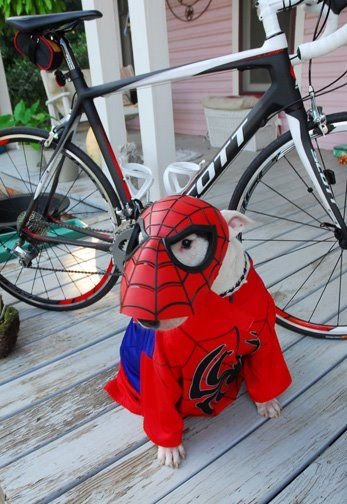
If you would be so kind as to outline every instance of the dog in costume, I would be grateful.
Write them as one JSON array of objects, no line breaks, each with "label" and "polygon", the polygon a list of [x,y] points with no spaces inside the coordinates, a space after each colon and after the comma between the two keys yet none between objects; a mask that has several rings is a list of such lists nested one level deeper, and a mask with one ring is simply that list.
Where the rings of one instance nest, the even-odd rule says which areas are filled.
[{"label": "dog in costume", "polygon": [[145,210],[138,220],[128,244],[127,255],[121,286],[121,312],[132,317],[122,341],[120,366],[116,377],[104,386],[111,397],[133,413],[143,415],[144,432],[158,447],[158,458],[161,463],[176,468],[185,455],[182,439],[184,417],[197,415],[214,416],[235,400],[243,380],[260,414],[270,418],[280,415],[280,406],[276,397],[290,385],[291,378],[275,333],[275,307],[271,297],[236,237],[251,221],[241,213],[227,210],[221,212],[205,201],[186,196],[169,196],[158,201]]}]

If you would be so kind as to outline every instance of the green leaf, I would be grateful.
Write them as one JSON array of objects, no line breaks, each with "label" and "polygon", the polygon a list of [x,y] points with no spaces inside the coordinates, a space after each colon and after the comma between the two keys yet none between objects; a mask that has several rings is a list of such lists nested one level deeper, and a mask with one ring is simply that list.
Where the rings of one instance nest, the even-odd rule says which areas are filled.
[{"label": "green leaf", "polygon": [[33,7],[33,5],[32,0],[26,0],[26,4],[25,7],[26,11],[28,14],[32,13]]},{"label": "green leaf", "polygon": [[16,7],[15,5],[16,11],[17,16],[20,16],[23,10],[23,4],[21,0],[17,0]]},{"label": "green leaf", "polygon": [[6,128],[11,127],[15,125],[15,122],[13,116],[10,114],[6,114],[8,115],[0,115],[0,128]]},{"label": "green leaf", "polygon": [[31,105],[30,109],[31,113],[35,113],[38,109],[40,105],[40,101],[39,99],[37,100]]},{"label": "green leaf", "polygon": [[20,100],[15,107],[14,112],[14,118],[16,122],[20,122],[22,117],[25,112],[26,106],[24,102],[24,100]]}]

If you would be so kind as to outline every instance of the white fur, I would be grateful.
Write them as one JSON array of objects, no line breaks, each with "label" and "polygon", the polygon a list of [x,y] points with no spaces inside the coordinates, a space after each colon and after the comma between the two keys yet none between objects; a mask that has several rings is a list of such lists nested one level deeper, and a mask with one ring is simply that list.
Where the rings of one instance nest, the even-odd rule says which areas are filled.
[{"label": "white fur", "polygon": [[[217,277],[212,286],[212,290],[219,294],[233,288],[242,275],[244,267],[244,253],[240,241],[235,237],[253,222],[246,216],[236,211],[223,210],[222,214],[228,224],[230,242],[224,260]],[[200,264],[206,255],[208,245],[208,241],[195,235],[191,235],[187,238],[193,241],[189,250],[182,246],[182,242],[179,242],[172,247],[173,252],[178,259],[186,265],[193,266]],[[178,468],[180,463],[185,457],[185,450],[182,444],[176,447],[169,448],[158,446],[157,457],[161,464],[174,468]],[[255,403],[259,414],[267,418],[274,418],[280,415],[281,408],[278,400],[275,398],[264,403]],[[173,328],[181,324],[186,319],[173,319],[169,320],[161,321],[160,328],[162,330]]]},{"label": "white fur", "polygon": [[235,237],[246,228],[246,226],[251,224],[252,222],[249,218],[239,212],[227,210],[223,210],[221,213],[227,222],[229,230],[229,245],[221,267],[217,277],[211,287],[213,291],[219,294],[233,288],[242,275],[244,267],[244,253],[240,241]]}]

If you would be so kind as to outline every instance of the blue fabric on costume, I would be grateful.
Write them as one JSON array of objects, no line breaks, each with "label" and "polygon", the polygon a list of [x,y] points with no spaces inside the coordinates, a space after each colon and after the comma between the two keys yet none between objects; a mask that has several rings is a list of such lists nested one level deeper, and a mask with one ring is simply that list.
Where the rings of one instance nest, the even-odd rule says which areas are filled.
[{"label": "blue fabric on costume", "polygon": [[122,365],[128,379],[131,384],[138,393],[140,393],[140,371],[141,353],[144,352],[150,359],[153,355],[155,338],[155,331],[150,329],[143,328],[141,325],[137,324],[132,320],[129,324],[124,336],[120,349],[120,353]]}]

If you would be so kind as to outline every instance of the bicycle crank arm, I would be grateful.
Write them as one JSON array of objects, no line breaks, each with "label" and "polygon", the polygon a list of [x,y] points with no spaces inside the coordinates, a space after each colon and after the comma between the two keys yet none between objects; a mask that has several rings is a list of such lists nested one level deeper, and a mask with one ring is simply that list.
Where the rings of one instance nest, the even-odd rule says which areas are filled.
[{"label": "bicycle crank arm", "polygon": [[[121,231],[118,231],[115,237],[112,245],[110,249],[113,256],[114,262],[116,267],[121,274],[124,266],[126,251],[126,247],[129,240],[131,236],[133,229],[133,225],[130,226]],[[128,222],[126,225],[129,226]]]}]

